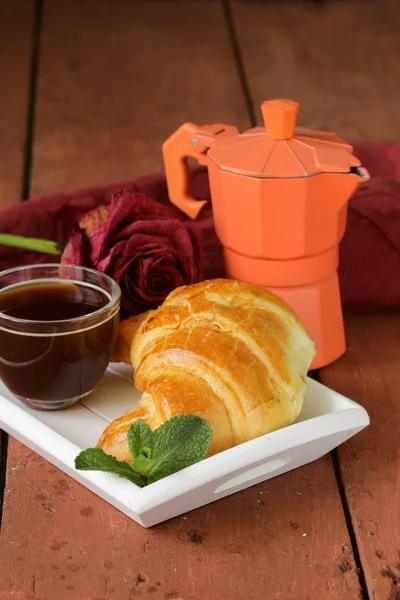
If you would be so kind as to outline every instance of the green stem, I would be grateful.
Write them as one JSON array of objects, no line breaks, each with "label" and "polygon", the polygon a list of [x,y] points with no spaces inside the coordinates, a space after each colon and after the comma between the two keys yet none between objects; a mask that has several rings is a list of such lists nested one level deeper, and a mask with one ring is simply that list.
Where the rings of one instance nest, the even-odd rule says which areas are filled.
[{"label": "green stem", "polygon": [[55,242],[53,241],[14,235],[10,234],[0,234],[0,245],[4,245],[48,254],[57,255],[61,255],[66,244],[62,242]]}]

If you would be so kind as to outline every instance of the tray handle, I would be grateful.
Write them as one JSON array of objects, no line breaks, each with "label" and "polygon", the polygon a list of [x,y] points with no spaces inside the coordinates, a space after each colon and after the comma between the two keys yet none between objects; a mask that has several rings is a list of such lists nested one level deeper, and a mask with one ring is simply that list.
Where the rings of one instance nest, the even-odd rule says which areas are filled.
[{"label": "tray handle", "polygon": [[239,485],[250,482],[260,477],[270,473],[273,473],[287,466],[291,460],[291,455],[280,457],[269,460],[248,470],[244,470],[239,474],[225,481],[214,490],[214,494],[217,494],[225,492]]}]

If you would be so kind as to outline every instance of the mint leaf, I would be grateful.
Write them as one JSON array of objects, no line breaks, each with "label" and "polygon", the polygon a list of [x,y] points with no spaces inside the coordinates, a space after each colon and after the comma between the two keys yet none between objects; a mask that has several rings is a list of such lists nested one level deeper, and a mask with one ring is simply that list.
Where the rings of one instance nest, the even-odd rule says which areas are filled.
[{"label": "mint leaf", "polygon": [[153,433],[149,425],[141,419],[139,419],[130,426],[127,435],[129,451],[133,459],[142,456],[148,458],[152,458],[154,444]]},{"label": "mint leaf", "polygon": [[147,478],[149,472],[153,466],[153,460],[145,456],[140,456],[133,458],[130,464],[131,468],[135,471],[139,473],[142,477]]},{"label": "mint leaf", "polygon": [[[172,417],[153,432],[154,448],[154,455],[152,459],[152,465],[146,474],[148,483],[154,482],[191,465],[202,460],[206,455],[209,449],[212,437],[212,431],[208,422],[197,416],[189,415]],[[140,466],[136,462],[136,466]]]},{"label": "mint leaf", "polygon": [[118,460],[114,457],[107,454],[101,449],[97,448],[90,448],[82,451],[75,459],[75,468],[79,470],[95,470],[107,472],[115,474],[122,478],[126,478],[142,488],[145,484],[137,473],[126,463]]}]

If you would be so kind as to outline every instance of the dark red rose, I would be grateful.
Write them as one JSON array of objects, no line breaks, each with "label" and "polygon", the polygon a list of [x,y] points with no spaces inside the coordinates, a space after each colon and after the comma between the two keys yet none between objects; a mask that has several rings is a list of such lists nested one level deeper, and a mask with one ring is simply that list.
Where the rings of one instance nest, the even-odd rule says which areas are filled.
[{"label": "dark red rose", "polygon": [[196,224],[181,220],[176,209],[164,206],[140,193],[123,192],[113,195],[109,206],[102,205],[87,213],[73,230],[61,259],[63,263],[79,264],[95,268],[110,275],[119,283],[122,293],[122,306],[123,312],[130,315],[140,313],[158,307],[172,290],[179,286],[200,281],[203,277],[203,256],[201,244],[201,237]]}]

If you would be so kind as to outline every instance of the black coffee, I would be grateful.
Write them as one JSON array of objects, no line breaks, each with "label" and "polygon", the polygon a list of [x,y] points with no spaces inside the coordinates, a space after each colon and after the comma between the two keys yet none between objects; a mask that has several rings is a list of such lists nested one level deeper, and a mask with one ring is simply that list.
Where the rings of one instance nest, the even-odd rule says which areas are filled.
[{"label": "black coffee", "polygon": [[45,334],[37,333],[25,333],[23,324],[18,332],[7,330],[3,319],[0,329],[0,376],[4,383],[15,395],[44,402],[48,401],[55,402],[82,396],[91,391],[107,367],[118,330],[118,312],[112,316],[105,316],[89,323],[83,322],[78,331],[63,331],[63,324],[49,323],[53,321],[66,321],[87,315],[106,306],[111,298],[100,288],[85,284],[59,280],[61,281],[31,282],[0,291],[0,313],[20,319],[47,323]]}]

